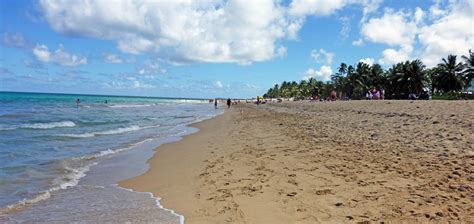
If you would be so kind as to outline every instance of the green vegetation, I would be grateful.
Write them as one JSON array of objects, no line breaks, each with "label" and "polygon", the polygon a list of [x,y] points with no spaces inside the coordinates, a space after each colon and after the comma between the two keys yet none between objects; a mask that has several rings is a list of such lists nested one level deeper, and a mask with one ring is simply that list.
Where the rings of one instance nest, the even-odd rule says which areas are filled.
[{"label": "green vegetation", "polygon": [[432,99],[439,100],[474,100],[474,94],[459,93],[453,92],[454,93],[450,93],[436,94],[432,96]]},{"label": "green vegetation", "polygon": [[336,92],[339,98],[360,99],[365,97],[365,93],[373,86],[379,89],[385,89],[385,99],[407,99],[409,94],[412,93],[419,95],[424,91],[429,92],[433,95],[433,99],[473,99],[472,95],[466,94],[461,94],[462,90],[468,88],[472,80],[474,72],[474,52],[469,50],[469,56],[461,56],[464,62],[458,62],[457,56],[453,55],[443,58],[441,63],[434,67],[429,69],[423,64],[421,60],[416,60],[397,63],[387,70],[385,70],[378,64],[371,65],[361,62],[354,66],[341,63],[336,74],[331,76],[331,81],[325,82],[319,81],[312,78],[308,80],[302,80],[298,83],[295,81],[289,82],[285,81],[280,85],[276,84],[274,87],[270,88],[264,96],[266,98],[289,98],[306,99],[310,97],[317,97],[325,98],[329,96],[332,91]]}]

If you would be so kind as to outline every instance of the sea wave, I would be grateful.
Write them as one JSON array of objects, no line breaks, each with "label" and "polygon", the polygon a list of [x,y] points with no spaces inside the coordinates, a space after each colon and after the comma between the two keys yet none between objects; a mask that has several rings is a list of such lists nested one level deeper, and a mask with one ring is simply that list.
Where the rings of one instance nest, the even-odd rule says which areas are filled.
[{"label": "sea wave", "polygon": [[0,131],[5,131],[14,130],[17,128],[15,127],[10,127],[4,126],[0,126]]},{"label": "sea wave", "polygon": [[119,128],[110,130],[94,132],[78,134],[63,134],[57,135],[61,137],[81,138],[86,138],[104,135],[108,135],[119,134],[128,132],[135,131],[147,128],[156,127],[158,127],[159,126],[142,127],[134,125],[134,126]]},{"label": "sea wave", "polygon": [[107,107],[114,108],[126,108],[141,107],[148,107],[153,105],[150,104],[119,104],[115,105],[111,105]]},{"label": "sea wave", "polygon": [[55,186],[37,195],[33,198],[28,199],[24,199],[14,204],[7,206],[7,210],[12,210],[19,209],[27,205],[34,204],[40,201],[47,199],[51,197],[51,193],[60,190],[66,189],[75,186],[79,183],[80,179],[84,177],[91,167],[98,163],[90,163],[90,164],[82,167],[76,168],[65,167],[66,174],[58,177],[53,181],[54,185]]},{"label": "sea wave", "polygon": [[20,126],[20,128],[31,129],[49,129],[63,127],[73,127],[77,125],[74,122],[70,121],[61,121],[59,122],[40,123],[26,124],[24,124]]}]

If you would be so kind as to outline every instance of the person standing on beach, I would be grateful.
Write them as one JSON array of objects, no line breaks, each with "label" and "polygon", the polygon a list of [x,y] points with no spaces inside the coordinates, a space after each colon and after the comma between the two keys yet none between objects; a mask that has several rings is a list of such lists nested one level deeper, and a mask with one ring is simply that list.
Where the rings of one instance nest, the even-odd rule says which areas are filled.
[{"label": "person standing on beach", "polygon": [[216,106],[218,106],[218,102],[217,99],[214,99],[214,103],[215,109],[219,108]]},{"label": "person standing on beach", "polygon": [[228,109],[229,109],[231,105],[231,99],[229,98],[227,99],[227,103]]}]

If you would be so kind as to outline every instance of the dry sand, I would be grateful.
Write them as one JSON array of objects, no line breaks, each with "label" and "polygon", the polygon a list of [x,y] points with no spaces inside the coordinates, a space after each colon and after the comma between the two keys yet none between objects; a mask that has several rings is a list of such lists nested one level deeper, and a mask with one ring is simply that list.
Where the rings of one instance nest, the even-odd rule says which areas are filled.
[{"label": "dry sand", "polygon": [[193,125],[202,130],[179,141],[161,146],[149,161],[151,169],[143,175],[121,182],[121,186],[141,191],[149,191],[162,198],[162,205],[184,215],[186,223],[292,223],[399,222],[408,223],[435,222],[474,223],[474,101],[355,101],[351,102],[315,103],[284,103],[260,106],[250,105],[233,107],[221,116]]}]

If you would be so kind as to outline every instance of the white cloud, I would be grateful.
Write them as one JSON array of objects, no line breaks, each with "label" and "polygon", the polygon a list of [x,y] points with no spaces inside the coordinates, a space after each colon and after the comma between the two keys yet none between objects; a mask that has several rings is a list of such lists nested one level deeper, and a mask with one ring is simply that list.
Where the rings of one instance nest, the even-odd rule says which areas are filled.
[{"label": "white cloud", "polygon": [[315,62],[323,64],[328,65],[332,64],[333,60],[334,54],[333,52],[327,52],[327,51],[323,49],[319,49],[319,51],[315,49],[313,49],[310,54],[311,57]]},{"label": "white cloud", "polygon": [[215,88],[219,88],[219,89],[223,88],[223,85],[221,81],[215,81],[213,84]]},{"label": "white cloud", "polygon": [[332,1],[324,0],[295,0],[291,2],[290,7],[289,13],[294,16],[305,16],[311,14],[319,15],[323,16],[332,14],[337,10],[345,6],[349,2],[345,0],[330,0]]},{"label": "white cloud", "polygon": [[137,80],[133,80],[135,81],[132,81],[132,85],[129,87],[136,89],[144,89],[155,88],[156,86],[150,84],[146,84]]},{"label": "white cloud", "polygon": [[33,54],[36,58],[38,60],[42,62],[50,62],[51,58],[51,54],[47,46],[45,45],[36,45],[33,49]]},{"label": "white cloud", "polygon": [[47,46],[38,44],[32,49],[32,52],[35,57],[38,61],[45,62],[53,62],[59,65],[64,66],[76,66],[80,65],[87,64],[87,58],[68,53],[66,50],[61,44],[54,52],[50,52]]},{"label": "white cloud", "polygon": [[414,17],[415,15],[415,23],[419,23],[422,22],[423,19],[425,15],[424,11],[421,8],[417,7],[416,6]]},{"label": "white cloud", "polygon": [[54,31],[70,35],[84,36],[115,41],[120,51],[134,54],[151,53],[167,61],[179,63],[202,62],[224,62],[244,64],[268,60],[281,55],[281,51],[276,47],[282,39],[295,38],[303,22],[297,18],[289,18],[280,2],[269,0],[256,1],[251,3],[245,0],[223,1],[143,1],[139,0],[119,1],[112,4],[107,0],[87,1],[41,0],[40,4],[46,20]]},{"label": "white cloud", "polygon": [[362,58],[364,59],[360,59],[359,62],[361,62],[365,63],[369,65],[373,65],[375,60],[373,59],[375,58]]},{"label": "white cloud", "polygon": [[303,25],[304,24],[304,20],[300,18],[299,18],[289,24],[287,29],[288,31],[288,38],[291,39],[297,39],[297,36],[298,32]]},{"label": "white cloud", "polygon": [[366,22],[368,15],[372,13],[377,11],[380,6],[382,2],[382,0],[366,0],[364,1],[363,2],[364,7],[363,10],[363,16],[361,20],[361,24],[362,23]]},{"label": "white cloud", "polygon": [[312,68],[309,68],[304,74],[303,80],[304,79],[315,78],[315,79],[323,81],[329,81],[333,72],[331,68],[332,67],[330,67],[326,65],[322,65],[319,70],[316,70]]},{"label": "white cloud", "polygon": [[426,65],[430,67],[435,65],[441,62],[441,58],[447,57],[448,54],[465,55],[468,51],[474,47],[474,12],[474,1],[462,1],[460,2],[452,3],[444,13],[435,15],[439,17],[432,24],[424,26],[420,30],[418,37],[423,50],[421,54],[421,58]]},{"label": "white cloud", "polygon": [[103,59],[105,63],[114,64],[119,64],[124,63],[124,60],[118,56],[114,54],[112,54],[104,53],[103,55]]},{"label": "white cloud", "polygon": [[410,45],[407,45],[403,46],[399,49],[398,50],[390,48],[386,49],[382,52],[382,56],[383,55],[381,59],[379,59],[379,63],[385,65],[390,65],[405,61],[411,59],[411,55],[413,51],[413,49]]},{"label": "white cloud", "polygon": [[361,38],[358,39],[352,42],[352,45],[357,46],[362,46],[364,43],[363,39]]},{"label": "white cloud", "polygon": [[373,18],[369,19],[367,23],[362,24],[361,33],[364,39],[371,42],[387,44],[391,46],[404,45],[410,45],[413,43],[417,29],[415,21],[409,21],[410,15],[401,11],[386,10],[384,14],[381,18]]},{"label": "white cloud", "polygon": [[158,74],[164,74],[167,72],[165,68],[162,68],[162,67],[158,61],[147,59],[137,70],[138,74],[143,75]]},{"label": "white cloud", "polygon": [[141,81],[137,80],[133,77],[128,77],[123,81],[113,81],[109,83],[103,83],[103,86],[106,88],[118,90],[116,89],[149,89],[156,88],[156,86],[152,84],[145,83]]},{"label": "white cloud", "polygon": [[380,5],[382,0],[294,0],[290,3],[289,10],[289,15],[297,17],[304,17],[310,15],[323,16],[327,16],[332,14],[339,10],[348,5],[355,4],[362,5],[363,9],[363,19],[369,14],[377,10]]},{"label": "white cloud", "polygon": [[[463,55],[474,46],[474,28],[473,24],[474,18],[474,1],[449,1],[442,9],[441,2],[436,2],[431,6],[428,15],[421,9],[417,7],[414,11],[395,11],[391,9],[386,9],[382,17],[378,18],[371,18],[361,26],[361,34],[362,38],[352,44],[357,45],[364,41],[386,44],[391,46],[382,52],[382,57],[379,62],[387,65],[400,62],[414,58],[420,58],[428,67],[435,66],[441,59],[449,54]],[[414,48],[420,49],[414,52]]]},{"label": "white cloud", "polygon": [[54,62],[55,62],[60,65],[67,66],[76,66],[80,65],[87,64],[87,58],[71,54],[66,51],[62,45],[60,45],[58,49],[54,52],[53,56]]},{"label": "white cloud", "polygon": [[342,17],[338,19],[341,23],[341,29],[339,33],[341,39],[343,40],[347,39],[351,30],[350,22],[350,18],[348,17]]},{"label": "white cloud", "polygon": [[446,10],[443,10],[439,7],[441,6],[441,2],[439,0],[434,2],[436,3],[430,7],[429,10],[430,14],[429,14],[432,19],[434,19],[438,18],[442,16],[445,16],[447,12]]}]

